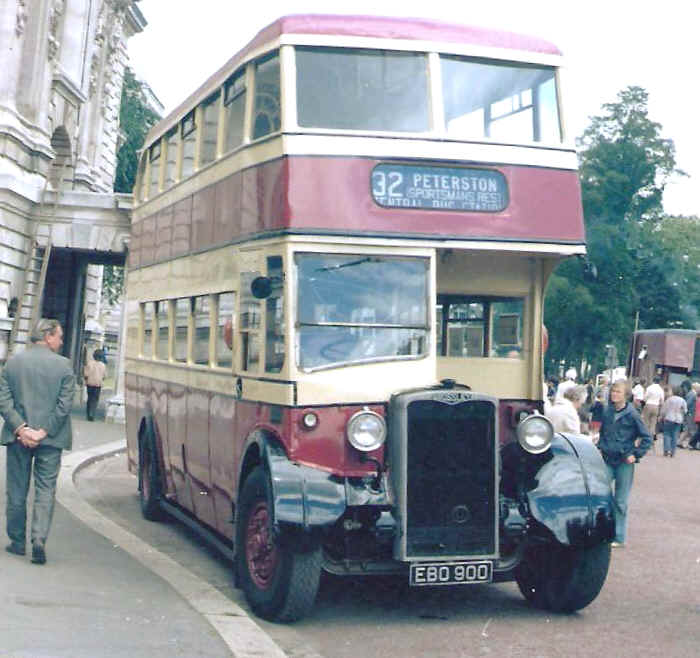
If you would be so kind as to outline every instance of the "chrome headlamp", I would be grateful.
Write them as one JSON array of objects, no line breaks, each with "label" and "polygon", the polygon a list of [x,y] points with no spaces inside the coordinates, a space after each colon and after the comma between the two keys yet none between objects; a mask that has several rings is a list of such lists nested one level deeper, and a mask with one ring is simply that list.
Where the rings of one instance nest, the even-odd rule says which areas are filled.
[{"label": "chrome headlamp", "polygon": [[374,412],[367,410],[363,410],[354,414],[348,421],[346,430],[348,440],[353,447],[362,452],[369,452],[377,449],[384,443],[386,436],[386,424],[382,416]]},{"label": "chrome headlamp", "polygon": [[518,441],[522,448],[526,451],[532,454],[539,454],[544,452],[550,447],[553,436],[553,427],[550,421],[544,416],[537,414],[533,414],[528,416],[519,423],[516,430]]}]

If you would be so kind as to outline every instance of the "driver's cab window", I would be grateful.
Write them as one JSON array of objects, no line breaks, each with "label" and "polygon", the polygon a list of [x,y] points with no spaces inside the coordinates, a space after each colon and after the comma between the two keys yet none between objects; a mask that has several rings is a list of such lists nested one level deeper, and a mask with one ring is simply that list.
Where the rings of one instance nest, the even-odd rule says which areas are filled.
[{"label": "driver's cab window", "polygon": [[524,303],[522,298],[493,298],[450,295],[439,295],[437,302],[437,356],[465,357],[523,358],[523,315]]},{"label": "driver's cab window", "polygon": [[259,367],[261,347],[260,340],[261,316],[261,301],[252,295],[251,285],[254,279],[261,276],[260,271],[241,272],[241,290],[238,327],[240,338],[241,370],[248,372],[257,372]]}]

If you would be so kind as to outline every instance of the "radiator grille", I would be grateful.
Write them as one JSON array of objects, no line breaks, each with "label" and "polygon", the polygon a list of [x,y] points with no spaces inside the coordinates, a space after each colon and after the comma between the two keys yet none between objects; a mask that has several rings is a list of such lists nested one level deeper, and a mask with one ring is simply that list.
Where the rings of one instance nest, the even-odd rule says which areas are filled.
[{"label": "radiator grille", "polygon": [[496,494],[495,407],[490,401],[472,400],[453,405],[429,399],[412,401],[407,407],[406,502],[406,557],[433,557],[463,555],[486,555],[495,553],[495,514]]}]

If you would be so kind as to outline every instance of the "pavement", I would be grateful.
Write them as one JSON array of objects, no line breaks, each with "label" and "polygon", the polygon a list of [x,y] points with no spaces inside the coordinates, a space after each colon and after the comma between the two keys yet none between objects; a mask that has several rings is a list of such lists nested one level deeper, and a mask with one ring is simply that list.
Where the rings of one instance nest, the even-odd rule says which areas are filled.
[{"label": "pavement", "polygon": [[[57,501],[52,527],[47,543],[47,565],[33,565],[29,556],[19,557],[0,549],[0,658],[113,658],[146,656],[152,658],[189,657],[281,658],[286,655],[241,607],[168,557],[100,514],[82,499],[74,483],[75,474],[90,464],[125,450],[124,425],[104,423],[104,406],[99,409],[96,422],[87,422],[83,408],[76,405],[72,418],[74,434],[73,450],[64,452],[58,486]],[[0,450],[0,525],[5,529],[5,450]]]}]

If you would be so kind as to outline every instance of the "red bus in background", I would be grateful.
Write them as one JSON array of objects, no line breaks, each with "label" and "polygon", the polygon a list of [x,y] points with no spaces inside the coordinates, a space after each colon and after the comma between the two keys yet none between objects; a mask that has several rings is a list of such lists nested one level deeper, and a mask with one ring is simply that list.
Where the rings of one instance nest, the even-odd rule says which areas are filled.
[{"label": "red bus in background", "polygon": [[587,440],[555,434],[542,415],[542,306],[547,278],[561,259],[586,253],[575,150],[563,127],[560,51],[545,41],[508,33],[414,19],[306,15],[281,18],[263,30],[147,136],[137,181],[128,277],[127,432],[129,468],[138,474],[143,515],[156,520],[164,511],[193,526],[234,560],[235,577],[257,615],[284,622],[300,618],[313,607],[321,569],[343,575],[401,573],[415,586],[471,584],[514,578],[533,605],[556,610],[576,610],[596,598],[608,572],[613,516],[609,485],[599,454]]}]

